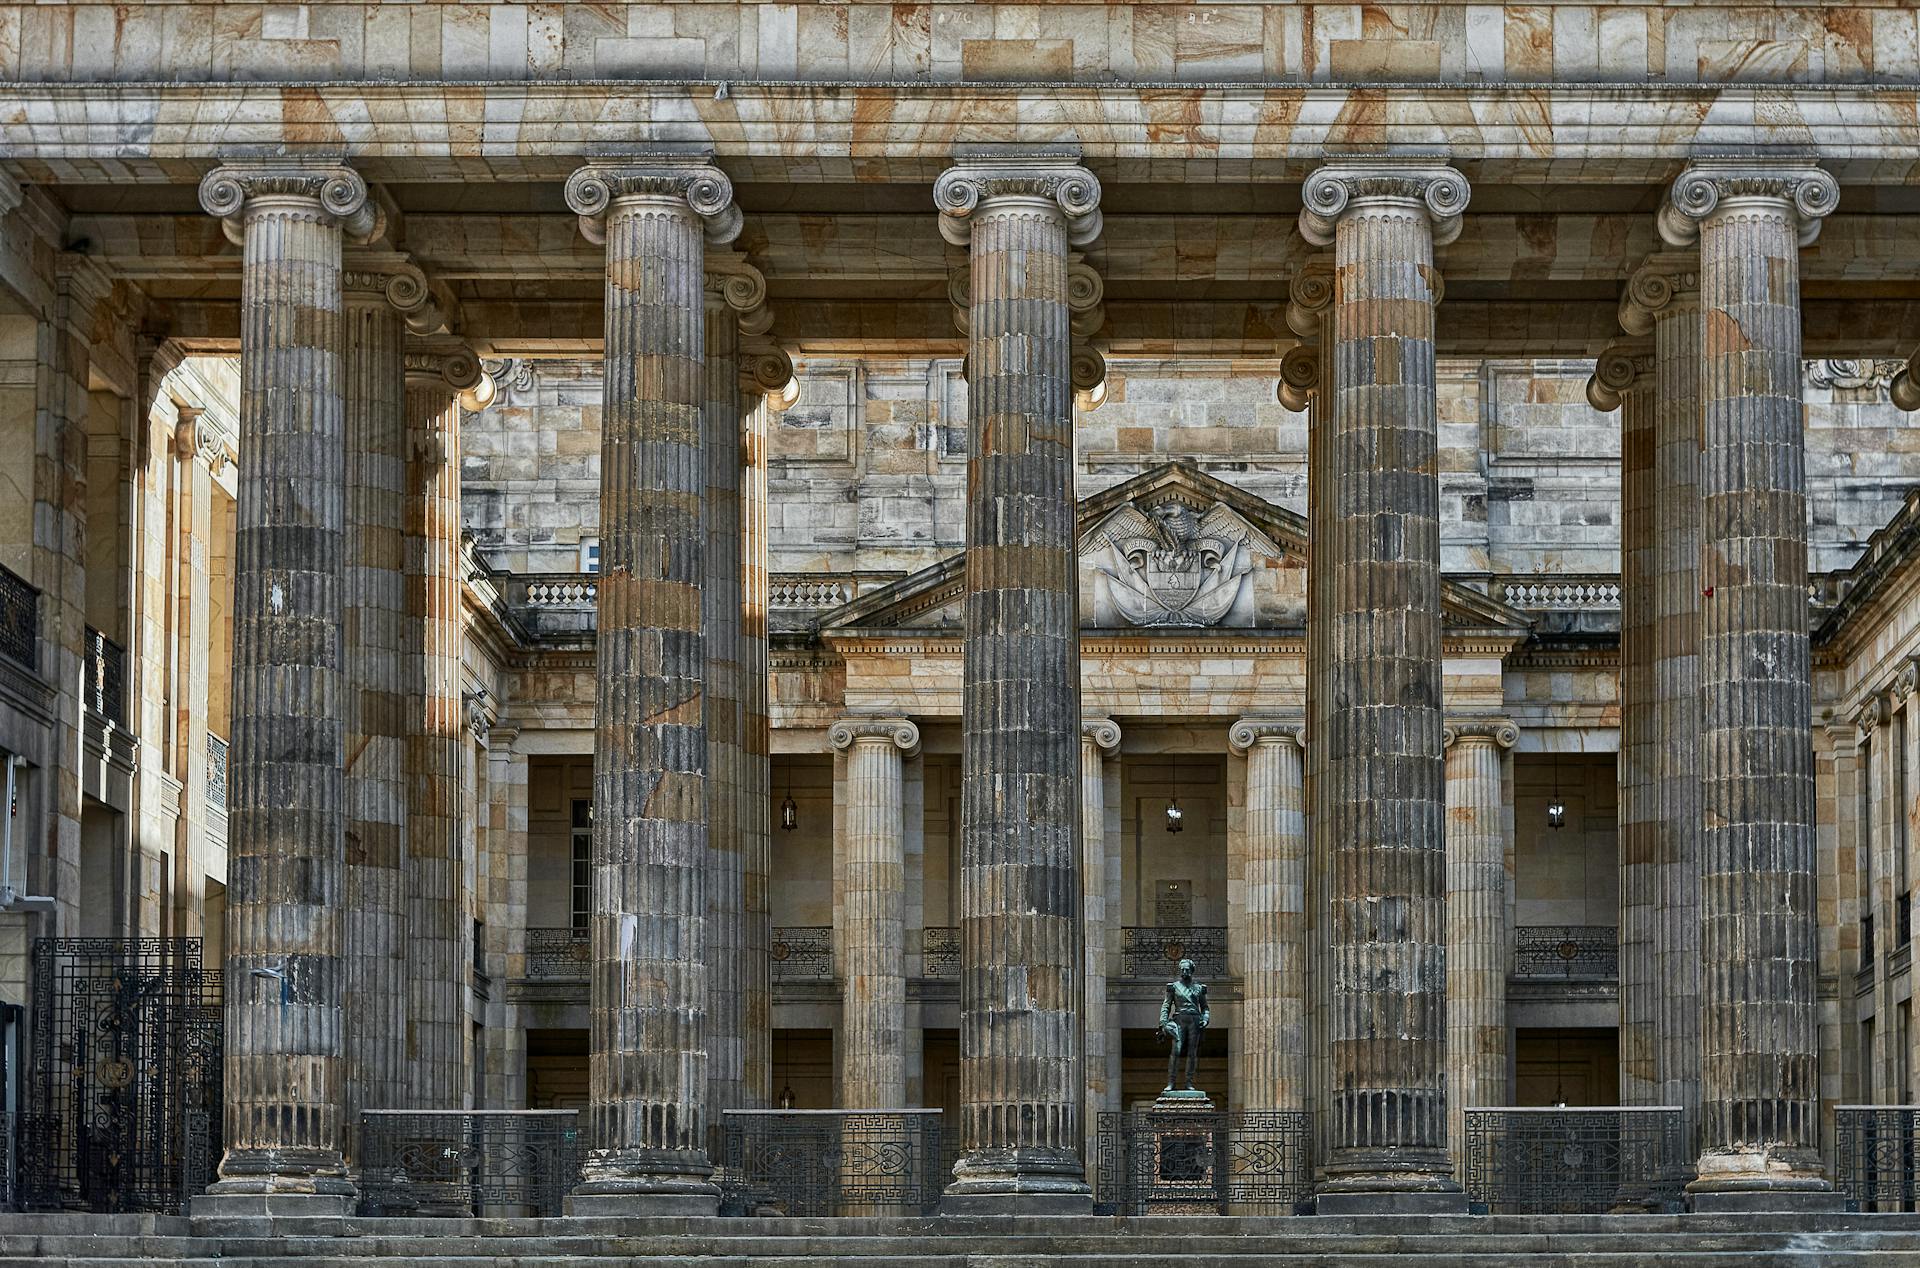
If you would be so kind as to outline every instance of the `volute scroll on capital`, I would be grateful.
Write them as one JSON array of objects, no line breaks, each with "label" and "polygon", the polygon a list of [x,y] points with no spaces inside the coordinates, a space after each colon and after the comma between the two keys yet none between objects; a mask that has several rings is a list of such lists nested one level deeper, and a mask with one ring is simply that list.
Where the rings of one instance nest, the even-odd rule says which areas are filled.
[{"label": "volute scroll on capital", "polygon": [[176,455],[185,460],[196,460],[205,464],[211,474],[218,475],[230,461],[232,456],[223,437],[200,409],[183,405],[176,405],[178,418],[174,433],[174,447]]},{"label": "volute scroll on capital", "polygon": [[1443,750],[1463,741],[1488,742],[1504,749],[1511,749],[1517,744],[1519,737],[1519,727],[1509,719],[1464,719],[1448,723],[1443,729]]},{"label": "volute scroll on capital", "polygon": [[1596,360],[1596,368],[1586,383],[1586,398],[1593,408],[1603,413],[1621,408],[1625,394],[1638,382],[1652,375],[1656,367],[1654,351],[1650,342],[1643,340],[1619,341],[1605,349]]},{"label": "volute scroll on capital", "polygon": [[1886,711],[1879,695],[1875,694],[1863,700],[1855,716],[1855,723],[1863,737],[1870,734],[1884,720]]},{"label": "volute scroll on capital", "polygon": [[622,200],[681,200],[702,223],[705,240],[709,245],[724,245],[736,239],[743,225],[743,214],[734,200],[731,181],[719,168],[704,160],[694,161],[677,155],[638,156],[627,159],[588,163],[571,173],[564,190],[567,205],[578,217],[582,234],[591,242],[604,246],[607,219]]},{"label": "volute scroll on capital", "polygon": [[443,306],[439,303],[432,284],[421,269],[406,261],[364,265],[360,261],[349,260],[342,274],[342,290],[349,295],[372,292],[399,314],[410,333],[417,336],[434,335],[446,329],[448,324]]},{"label": "volute scroll on capital", "polygon": [[244,222],[248,203],[271,198],[299,200],[312,204],[312,216],[338,226],[348,241],[363,242],[379,234],[384,217],[377,202],[371,199],[363,176],[339,162],[309,163],[284,158],[268,160],[233,160],[206,173],[199,184],[198,197],[203,211],[218,218],[228,239],[238,245],[244,245]]},{"label": "volute scroll on capital", "polygon": [[1291,348],[1282,356],[1275,396],[1281,406],[1293,412],[1305,411],[1310,407],[1313,395],[1319,390],[1322,369],[1320,349],[1317,343],[1300,343]]},{"label": "volute scroll on capital", "polygon": [[1662,252],[1650,255],[1629,277],[1618,306],[1618,319],[1622,329],[1632,336],[1650,336],[1661,319],[1696,313],[1699,297],[1699,275],[1697,254],[1692,252]]},{"label": "volute scroll on capital", "polygon": [[1321,252],[1302,262],[1289,279],[1289,294],[1285,317],[1289,329],[1304,339],[1318,337],[1333,301],[1335,293],[1334,264],[1331,253]]},{"label": "volute scroll on capital", "polygon": [[788,352],[763,336],[752,336],[744,340],[738,354],[739,385],[742,392],[751,395],[762,395],[774,398],[775,408],[785,408],[779,402],[784,398],[789,405],[798,388],[792,358]]},{"label": "volute scroll on capital", "polygon": [[1103,225],[1100,209],[1101,187],[1096,176],[1078,163],[1078,154],[1051,155],[1014,149],[1010,152],[981,151],[955,154],[955,165],[941,174],[934,184],[934,197],[942,237],[953,246],[967,246],[971,240],[973,217],[983,206],[1003,198],[1039,199],[1053,202],[1065,218],[1068,241],[1073,246],[1086,246],[1099,237]]},{"label": "volute scroll on capital", "polygon": [[457,396],[462,409],[470,413],[476,413],[488,408],[498,397],[498,388],[494,379],[485,369],[480,358],[462,343],[442,347],[430,344],[409,348],[404,356],[404,371],[408,388],[444,390]]},{"label": "volute scroll on capital", "polygon": [[1664,242],[1679,249],[1697,244],[1702,223],[1724,207],[1747,201],[1762,200],[1790,207],[1797,220],[1799,245],[1808,246],[1817,238],[1822,220],[1836,209],[1839,199],[1839,183],[1829,172],[1811,164],[1769,164],[1737,159],[1696,160],[1675,179],[1657,215],[1657,227]]},{"label": "volute scroll on capital", "polygon": [[1889,383],[1889,397],[1895,406],[1905,412],[1920,411],[1920,351],[1916,351],[1907,361],[1903,367],[1895,371]]},{"label": "volute scroll on capital", "polygon": [[919,752],[920,734],[917,726],[912,720],[899,717],[854,717],[837,720],[828,729],[829,744],[836,750],[848,750],[858,740],[889,741],[907,757]]},{"label": "volute scroll on capital", "polygon": [[1306,728],[1301,719],[1268,719],[1244,718],[1235,722],[1229,729],[1228,738],[1229,747],[1235,754],[1244,755],[1263,741],[1289,742],[1304,750],[1307,745]]},{"label": "volute scroll on capital", "polygon": [[1082,730],[1083,737],[1091,741],[1103,756],[1111,757],[1119,751],[1121,740],[1121,731],[1117,723],[1108,718],[1083,719]]},{"label": "volute scroll on capital", "polygon": [[1472,191],[1464,175],[1440,161],[1393,163],[1376,160],[1333,159],[1310,175],[1302,188],[1303,207],[1298,221],[1302,236],[1317,247],[1333,245],[1339,221],[1353,207],[1379,202],[1416,203],[1423,207],[1430,221],[1434,246],[1446,245],[1458,238]]}]

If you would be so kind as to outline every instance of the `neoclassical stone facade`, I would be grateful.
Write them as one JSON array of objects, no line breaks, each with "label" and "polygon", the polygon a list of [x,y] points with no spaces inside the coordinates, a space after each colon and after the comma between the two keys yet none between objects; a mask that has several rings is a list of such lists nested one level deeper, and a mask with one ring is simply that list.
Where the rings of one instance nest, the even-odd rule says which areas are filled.
[{"label": "neoclassical stone facade", "polygon": [[1912,488],[1920,484],[1920,219],[1913,211],[1920,18],[1895,6],[1386,6],[196,5],[0,7],[0,417],[21,460],[0,477],[0,741],[14,795],[0,915],[0,996],[36,1008],[33,938],[190,938],[222,970],[224,1159],[198,1210],[209,1218],[344,1212],[363,1187],[369,1112],[579,1109],[587,1148],[573,1214],[707,1216],[719,1210],[727,1115],[766,1110],[940,1110],[950,1214],[1081,1214],[1094,1208],[1105,1123],[1161,1091],[1153,1012],[1178,961],[1196,959],[1214,1005],[1200,1079],[1223,1112],[1299,1115],[1319,1214],[1464,1213],[1468,1111],[1561,1104],[1678,1108],[1693,1210],[1828,1208],[1836,1106],[1912,1100],[1910,824],[1917,812]]}]

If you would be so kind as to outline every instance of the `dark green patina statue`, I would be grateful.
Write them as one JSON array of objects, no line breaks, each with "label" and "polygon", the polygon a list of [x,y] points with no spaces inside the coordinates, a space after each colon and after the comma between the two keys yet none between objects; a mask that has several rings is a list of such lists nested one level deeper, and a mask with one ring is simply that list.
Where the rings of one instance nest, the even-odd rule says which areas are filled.
[{"label": "dark green patina statue", "polygon": [[1193,979],[1194,964],[1189,958],[1179,961],[1179,977],[1167,984],[1160,1015],[1160,1031],[1170,1042],[1167,1085],[1162,1095],[1175,1093],[1175,1077],[1180,1058],[1185,1055],[1185,1093],[1194,1093],[1194,1076],[1201,1034],[1210,1023],[1206,986]]}]

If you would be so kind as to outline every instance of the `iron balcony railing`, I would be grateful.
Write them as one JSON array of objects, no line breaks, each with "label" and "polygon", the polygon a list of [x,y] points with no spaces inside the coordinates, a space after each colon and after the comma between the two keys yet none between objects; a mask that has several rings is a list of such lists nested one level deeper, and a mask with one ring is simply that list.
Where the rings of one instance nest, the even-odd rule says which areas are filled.
[{"label": "iron balcony railing", "polygon": [[771,977],[775,982],[831,980],[834,974],[832,927],[775,927],[770,945]]},{"label": "iron balcony railing", "polygon": [[209,830],[223,841],[226,837],[228,825],[229,771],[229,747],[227,739],[208,731],[206,740],[205,808]]},{"label": "iron balcony railing", "polygon": [[1916,1164],[1920,1157],[1920,1105],[1841,1105],[1835,1109],[1834,1183],[1845,1196],[1849,1210],[1864,1212],[1913,1212],[1920,1197],[1920,1185],[1916,1185]]},{"label": "iron balcony railing", "polygon": [[958,979],[961,965],[961,943],[958,929],[954,927],[927,927],[923,929],[922,973],[925,978]]},{"label": "iron balcony railing", "polygon": [[1496,1214],[1563,1214],[1602,1213],[1618,1210],[1682,1210],[1688,1173],[1683,1110],[1679,1107],[1553,1107],[1470,1108],[1465,1110],[1466,1188],[1475,1210]]},{"label": "iron balcony railing", "polygon": [[1173,1112],[1154,1110],[1100,1113],[1095,1163],[1096,1212],[1126,1216],[1162,1214],[1291,1214],[1310,1209],[1313,1196],[1312,1115],[1306,1111],[1216,1111],[1183,1109]]},{"label": "iron balcony railing", "polygon": [[38,619],[40,591],[9,569],[0,565],[0,652],[29,670],[37,670]]},{"label": "iron balcony railing", "polygon": [[585,1150],[576,1110],[501,1110],[493,1111],[363,1111],[360,1170],[360,1213],[366,1215],[466,1216],[479,1214],[557,1216],[564,1214],[564,1198],[578,1183]]},{"label": "iron balcony railing", "polygon": [[1582,981],[1617,981],[1619,976],[1618,928],[1606,926],[1523,926],[1516,928],[1512,976],[1517,979],[1556,979]]},{"label": "iron balcony railing", "polygon": [[124,729],[126,725],[125,696],[125,652],[119,644],[94,627],[86,626],[85,631],[85,654],[84,707],[107,722]]},{"label": "iron balcony railing", "polygon": [[1896,897],[1895,924],[1892,941],[1892,949],[1897,950],[1908,946],[1912,940],[1912,892],[1904,892]]},{"label": "iron balcony railing", "polygon": [[583,980],[587,978],[591,956],[588,929],[573,927],[534,927],[526,929],[525,974],[530,978]]},{"label": "iron balcony railing", "polygon": [[1179,960],[1192,959],[1197,976],[1217,978],[1227,972],[1227,930],[1223,927],[1181,926],[1127,927],[1122,930],[1122,975],[1131,978],[1173,977],[1177,974]]},{"label": "iron balcony railing", "polygon": [[942,1147],[941,1110],[901,1109],[897,1110],[761,1110],[723,1112],[719,1180],[725,1213],[751,1214],[771,1209],[790,1217],[933,1213],[950,1175]]}]

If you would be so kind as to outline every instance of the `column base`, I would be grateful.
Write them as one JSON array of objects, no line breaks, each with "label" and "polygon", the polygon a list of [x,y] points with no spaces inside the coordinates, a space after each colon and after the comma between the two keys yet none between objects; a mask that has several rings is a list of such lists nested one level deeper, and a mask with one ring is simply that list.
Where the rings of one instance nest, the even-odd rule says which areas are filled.
[{"label": "column base", "polygon": [[1371,1148],[1342,1150],[1338,1159],[1327,1167],[1327,1178],[1315,1195],[1315,1213],[1325,1215],[1463,1215],[1469,1212],[1466,1193],[1452,1178],[1450,1162],[1444,1152],[1430,1149]]},{"label": "column base", "polygon": [[718,1215],[721,1191],[711,1180],[712,1170],[703,1153],[681,1154],[641,1150],[637,1151],[609,1151],[589,1160],[582,1181],[565,1200],[565,1213],[572,1217],[694,1217]]},{"label": "column base", "polygon": [[1845,1197],[1826,1181],[1822,1161],[1814,1150],[1802,1148],[1775,1150],[1765,1149],[1710,1151],[1699,1156],[1696,1178],[1686,1186],[1688,1208],[1697,1213],[1831,1213],[1845,1210]]},{"label": "column base", "polygon": [[974,1151],[955,1165],[955,1180],[943,1193],[939,1209],[942,1215],[985,1216],[1091,1215],[1094,1200],[1078,1156],[1068,1150],[1011,1149]]},{"label": "column base", "polygon": [[353,1213],[359,1195],[339,1153],[330,1150],[303,1148],[299,1149],[238,1149],[228,1151],[220,1163],[219,1177],[204,1194],[194,1196],[188,1205],[191,1219],[302,1218],[344,1217]]}]

